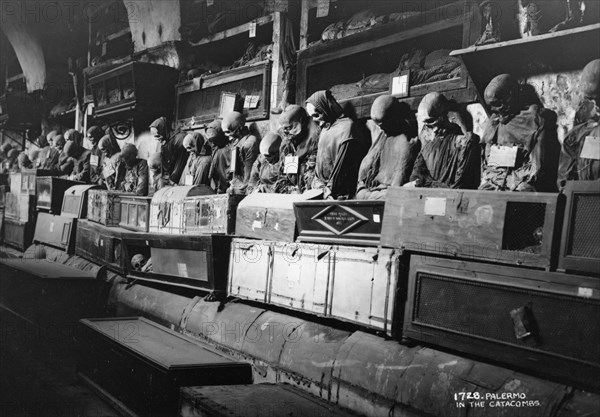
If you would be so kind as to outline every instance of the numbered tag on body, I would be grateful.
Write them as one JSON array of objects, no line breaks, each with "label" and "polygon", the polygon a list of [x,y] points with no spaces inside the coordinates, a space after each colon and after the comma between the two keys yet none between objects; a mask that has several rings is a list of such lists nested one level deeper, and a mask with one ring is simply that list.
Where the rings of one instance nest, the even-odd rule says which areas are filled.
[{"label": "numbered tag on body", "polygon": [[230,171],[234,173],[238,172],[237,171],[238,158],[237,157],[237,147],[233,147],[231,150],[231,154]]},{"label": "numbered tag on body", "polygon": [[284,173],[287,174],[298,174],[299,170],[299,161],[297,156],[286,156],[284,160]]},{"label": "numbered tag on body", "polygon": [[108,178],[114,174],[115,172],[115,171],[112,166],[108,165],[105,165],[103,168],[103,174],[104,178]]},{"label": "numbered tag on body", "polygon": [[97,167],[99,163],[99,157],[96,155],[91,155],[90,158],[90,165],[94,167]]},{"label": "numbered tag on body", "polygon": [[518,147],[516,146],[506,146],[492,145],[489,156],[488,161],[488,165],[493,166],[510,168],[514,168],[516,163]]},{"label": "numbered tag on body", "polygon": [[186,174],[184,178],[184,185],[189,186],[189,185],[193,185],[193,176],[190,174]]},{"label": "numbered tag on body", "polygon": [[591,159],[596,160],[600,160],[600,137],[596,136],[586,136],[583,147],[579,158]]}]

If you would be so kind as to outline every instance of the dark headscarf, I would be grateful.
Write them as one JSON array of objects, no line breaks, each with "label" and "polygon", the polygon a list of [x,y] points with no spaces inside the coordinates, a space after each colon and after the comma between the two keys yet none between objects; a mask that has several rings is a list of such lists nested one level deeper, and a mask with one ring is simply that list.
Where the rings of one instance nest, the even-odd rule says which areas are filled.
[{"label": "dark headscarf", "polygon": [[47,147],[49,145],[47,140],[46,137],[47,136],[42,135],[37,138],[37,143],[38,147],[43,148]]},{"label": "dark headscarf", "polygon": [[215,120],[209,124],[206,128],[205,136],[207,141],[211,143],[216,148],[222,148],[227,145],[228,141],[227,137],[224,134],[221,127],[221,123],[219,120]]},{"label": "dark headscarf", "polygon": [[171,138],[170,137],[167,121],[165,117],[161,117],[152,122],[152,124],[148,127],[153,128],[155,128],[162,137],[167,141]]},{"label": "dark headscarf", "polygon": [[103,132],[101,128],[98,126],[91,126],[87,131],[87,135],[93,137],[97,145],[100,140],[103,136]]},{"label": "dark headscarf", "polygon": [[309,97],[306,101],[306,103],[310,103],[320,112],[325,115],[326,122],[332,123],[336,120],[341,117],[343,113],[343,109],[335,99],[332,94],[330,90],[322,90],[316,92]]},{"label": "dark headscarf", "polygon": [[98,144],[99,149],[106,149],[108,150],[107,155],[108,153],[109,157],[119,152],[120,152],[120,148],[116,140],[109,135],[104,135],[100,140]]}]

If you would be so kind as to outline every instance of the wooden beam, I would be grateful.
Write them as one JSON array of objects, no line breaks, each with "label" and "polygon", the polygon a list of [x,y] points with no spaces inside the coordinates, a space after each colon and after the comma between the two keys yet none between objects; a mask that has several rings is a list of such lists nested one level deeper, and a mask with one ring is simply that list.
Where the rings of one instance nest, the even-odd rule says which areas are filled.
[{"label": "wooden beam", "polygon": [[193,47],[206,44],[217,41],[221,40],[241,34],[245,32],[249,31],[250,24],[255,22],[257,26],[264,25],[273,22],[274,16],[272,12],[271,14],[258,18],[246,23],[233,28],[228,29],[203,38],[196,42],[190,42],[189,44]]}]

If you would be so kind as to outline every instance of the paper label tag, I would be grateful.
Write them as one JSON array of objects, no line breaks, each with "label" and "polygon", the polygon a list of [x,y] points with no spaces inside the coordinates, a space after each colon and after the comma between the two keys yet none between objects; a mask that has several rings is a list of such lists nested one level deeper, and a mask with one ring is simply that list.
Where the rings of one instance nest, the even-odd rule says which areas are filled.
[{"label": "paper label tag", "polygon": [[505,167],[512,168],[515,166],[516,162],[518,147],[516,146],[506,146],[492,145],[489,156],[488,161],[489,166]]},{"label": "paper label tag", "polygon": [[392,82],[391,95],[397,96],[404,97],[408,96],[409,88],[409,74],[401,74],[393,77]]},{"label": "paper label tag", "polygon": [[286,156],[284,160],[284,173],[287,174],[298,174],[299,168],[299,160],[297,156]]},{"label": "paper label tag", "polygon": [[261,229],[262,227],[262,223],[261,221],[255,220],[252,224],[252,229]]},{"label": "paper label tag", "polygon": [[52,233],[53,233],[54,229],[54,222],[52,222],[50,223],[49,232]]},{"label": "paper label tag", "polygon": [[235,173],[237,170],[236,171],[237,165],[237,147],[233,147],[231,150],[231,159],[230,170]]},{"label": "paper label tag", "polygon": [[99,160],[98,156],[96,155],[91,155],[90,158],[90,165],[96,167],[98,166]]},{"label": "paper label tag", "polygon": [[103,174],[104,178],[108,178],[109,177],[115,173],[115,170],[109,165],[105,165],[103,169]]},{"label": "paper label tag", "polygon": [[193,185],[193,176],[190,174],[186,174],[184,180],[184,185],[190,186],[188,185]]},{"label": "paper label tag", "polygon": [[214,4],[214,0],[206,0],[206,4],[208,8],[209,7],[213,5]]},{"label": "paper label tag", "polygon": [[249,27],[249,37],[252,38],[256,37],[256,32],[257,26],[256,22],[250,22]]},{"label": "paper label tag", "polygon": [[427,197],[425,198],[424,211],[425,215],[438,216],[446,216],[446,198]]},{"label": "paper label tag", "polygon": [[299,285],[300,281],[301,273],[301,268],[299,262],[294,262],[296,263],[290,263],[288,269],[287,279],[289,288],[293,288],[298,285]]},{"label": "paper label tag", "polygon": [[316,17],[318,18],[328,16],[329,12],[330,0],[318,0],[317,6]]},{"label": "paper label tag", "polygon": [[178,275],[184,277],[188,277],[187,265],[184,263],[177,263]]},{"label": "paper label tag", "polygon": [[380,215],[378,214],[373,214],[373,220],[375,223],[379,223],[381,222]]},{"label": "paper label tag", "polygon": [[257,108],[259,103],[260,97],[261,96],[253,95],[246,95],[244,101],[244,108],[253,109]]},{"label": "paper label tag", "polygon": [[597,160],[600,160],[600,137],[590,136],[586,136],[584,144],[580,156],[582,158]]},{"label": "paper label tag", "polygon": [[578,296],[586,298],[591,298],[593,295],[593,289],[591,288],[579,287],[578,290]]}]

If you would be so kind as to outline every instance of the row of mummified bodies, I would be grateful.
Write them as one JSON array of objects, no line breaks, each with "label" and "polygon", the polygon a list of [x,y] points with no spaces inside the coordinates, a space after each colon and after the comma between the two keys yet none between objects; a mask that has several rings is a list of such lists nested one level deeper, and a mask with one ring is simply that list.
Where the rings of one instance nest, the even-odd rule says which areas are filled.
[{"label": "row of mummified bodies", "polygon": [[[319,91],[310,96],[304,106],[289,105],[278,119],[279,131],[267,133],[261,140],[251,133],[242,113],[232,112],[208,125],[204,133],[170,134],[166,118],[159,118],[150,125],[151,134],[161,143],[161,150],[145,160],[138,158],[136,146],[128,144],[120,150],[117,141],[97,127],[90,128],[86,134],[93,146],[91,150],[83,149],[79,135],[73,130],[62,136],[40,137],[40,150],[33,163],[24,153],[17,156],[17,165],[23,168],[40,167],[79,181],[105,185],[110,189],[146,196],[167,185],[207,185],[217,193],[246,194],[256,192],[289,194],[318,189],[326,199],[383,199],[389,186],[553,192],[561,188],[566,180],[595,180],[599,178],[600,155],[596,155],[599,136],[600,59],[585,66],[581,76],[580,89],[584,97],[572,129],[561,146],[557,137],[556,114],[542,106],[532,88],[520,84],[508,73],[495,77],[486,88],[484,98],[491,113],[481,138],[469,131],[467,124],[451,122],[449,101],[440,93],[430,93],[424,97],[415,116],[408,106],[387,95],[378,97],[373,104],[367,130],[360,123],[346,116],[330,91]],[[5,146],[1,151],[6,159],[14,158],[16,154]]]}]

